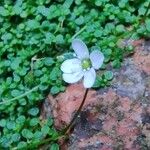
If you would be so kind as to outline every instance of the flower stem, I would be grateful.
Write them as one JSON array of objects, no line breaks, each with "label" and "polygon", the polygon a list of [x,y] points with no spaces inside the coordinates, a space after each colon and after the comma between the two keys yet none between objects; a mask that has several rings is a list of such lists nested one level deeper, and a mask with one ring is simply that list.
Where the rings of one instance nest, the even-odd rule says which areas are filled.
[{"label": "flower stem", "polygon": [[72,38],[73,39],[85,30],[87,26],[86,25],[78,31]]},{"label": "flower stem", "polygon": [[62,134],[65,135],[68,133],[69,133],[69,132],[73,126],[75,121],[80,113],[83,106],[85,102],[88,92],[89,89],[86,89],[83,99],[76,113],[68,126],[64,129],[63,128]]}]

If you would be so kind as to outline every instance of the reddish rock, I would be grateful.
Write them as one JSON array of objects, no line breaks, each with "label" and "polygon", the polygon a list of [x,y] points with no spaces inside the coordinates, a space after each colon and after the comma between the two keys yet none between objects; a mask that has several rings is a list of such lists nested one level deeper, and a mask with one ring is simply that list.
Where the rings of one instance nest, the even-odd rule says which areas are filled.
[{"label": "reddish rock", "polygon": [[134,62],[135,64],[138,68],[139,69],[143,71],[149,75],[150,75],[150,53],[149,53],[145,51],[144,51],[143,47],[138,47],[133,57]]},{"label": "reddish rock", "polygon": [[[74,113],[76,112],[80,105],[84,95],[85,91],[84,86],[83,88],[82,84],[75,84],[68,86],[65,92],[63,93],[58,94],[55,98],[50,95],[49,96],[47,100],[49,104],[52,108],[52,112],[54,119],[55,127],[59,128],[59,129],[63,127],[68,124],[71,120],[73,116]],[[104,103],[109,104],[111,105],[116,99],[116,93],[111,90],[108,91],[108,93],[104,93],[103,95],[99,95],[93,90],[89,90],[85,103],[83,109],[87,107],[87,106],[101,104],[101,102]],[[106,100],[102,102],[103,99],[105,99]],[[89,120],[91,117],[92,116],[89,116]],[[92,115],[92,113],[89,114]],[[48,108],[43,108],[46,109]]]},{"label": "reddish rock", "polygon": [[[138,69],[138,67],[134,65],[133,59],[129,58],[127,58],[124,62],[122,66],[119,70],[114,72],[115,76],[115,77],[112,84],[115,89],[117,93],[118,94],[123,97],[127,97],[131,99],[133,102],[133,100],[137,100],[141,98],[144,94],[146,86],[145,83],[146,78],[143,72]],[[142,79],[144,78],[145,80]]]},{"label": "reddish rock", "polygon": [[[138,150],[138,145],[134,144],[137,138],[140,133],[138,124],[140,124],[142,119],[141,118],[143,108],[138,101],[132,101],[127,97],[122,97],[116,93],[113,89],[110,89],[104,93],[100,94],[101,93],[91,90],[89,92],[79,120],[78,121],[70,138],[70,139],[74,143],[67,148],[73,150],[80,149],[94,149],[92,150],[102,149],[107,150],[121,147],[123,149],[132,149]],[[56,127],[60,129],[66,125],[70,122],[73,115],[78,108],[81,102],[85,89],[83,88],[82,84],[74,84],[67,87],[66,92],[60,94],[54,98],[50,96],[48,100],[53,107],[53,114]],[[72,140],[75,138],[77,140]]]},{"label": "reddish rock", "polygon": [[[76,124],[69,138],[69,143],[62,148],[62,150],[111,150],[115,149],[126,150],[139,150],[149,146],[150,137],[149,133],[150,113],[150,83],[149,85],[150,77],[149,79],[150,71],[150,59],[149,46],[145,48],[143,40],[137,41],[129,41],[132,45],[136,46],[135,53],[132,58],[126,58],[120,70],[114,70],[115,79],[113,81],[113,86],[100,91],[90,90],[81,113],[76,122]],[[45,102],[42,116],[54,116],[55,126],[60,129],[67,125],[71,120],[78,108],[81,103],[85,90],[81,84],[72,84],[67,87],[65,92],[59,94],[55,97],[49,96]],[[141,138],[139,143],[139,137]],[[145,142],[143,146],[143,141]]]},{"label": "reddish rock", "polygon": [[[53,113],[55,124],[56,127],[60,129],[61,128],[65,125],[69,124],[74,113],[79,107],[81,103],[85,92],[85,88],[81,85],[83,84],[73,84],[69,86],[68,86],[65,92],[60,94],[54,98],[50,96],[51,97],[48,97],[49,102],[53,105]],[[91,89],[88,93],[84,106],[85,107],[90,104],[95,103],[96,103],[97,100],[95,96],[94,96],[96,93],[96,91],[92,90]]]},{"label": "reddish rock", "polygon": [[121,102],[120,103],[120,107],[119,105],[118,110],[122,111],[123,112],[127,112],[131,109],[131,105],[132,101],[127,97],[124,98],[123,97]]},{"label": "reddish rock", "polygon": [[123,47],[130,46],[131,45],[135,47],[140,46],[144,43],[144,39],[135,40],[129,39],[120,39],[117,43],[117,45],[121,48],[125,48]]},{"label": "reddish rock", "polygon": [[[111,94],[109,90],[107,94],[106,92],[104,97],[103,95],[103,100],[99,101],[99,105],[101,109],[99,111],[99,117],[96,116],[97,119],[100,118],[102,119],[103,123],[101,130],[97,130],[97,134],[93,134],[95,135],[89,137],[89,136],[82,138],[78,135],[78,131],[79,133],[84,132],[81,130],[85,130],[85,132],[89,132],[85,129],[80,129],[78,128],[73,134],[80,139],[76,141],[76,149],[90,149],[90,148],[94,150],[100,149],[109,149],[113,150],[115,148],[128,149],[135,150],[139,150],[139,145],[134,143],[140,134],[140,128],[137,123],[137,119],[133,118],[135,114],[134,113],[137,113],[141,118],[142,113],[142,109],[141,105],[137,102],[136,106],[130,99],[121,97],[116,95],[115,98],[117,97],[116,101],[113,101],[113,103],[109,104],[105,98],[109,98],[106,96]],[[119,116],[118,116],[121,110],[125,114],[123,116],[121,120]],[[103,107],[107,108],[107,112],[103,112]],[[132,118],[131,116],[130,118],[129,113],[132,117],[132,113],[134,114]],[[116,93],[111,90],[111,93]]]},{"label": "reddish rock", "polygon": [[144,39],[141,39],[137,40],[133,40],[131,44],[136,47],[139,46],[140,46],[144,43]]},{"label": "reddish rock", "polygon": [[145,136],[145,141],[148,145],[149,148],[150,146],[150,124],[145,124],[142,129],[143,136],[144,134]]},{"label": "reddish rock", "polygon": [[116,117],[113,117],[110,116],[106,117],[106,118],[103,124],[103,128],[105,131],[109,131],[113,130],[113,129],[116,125],[118,121]]},{"label": "reddish rock", "polygon": [[118,123],[117,128],[116,126],[116,131],[118,136],[126,136],[124,137],[129,136],[134,136],[138,134],[138,129],[137,131],[138,127],[137,129],[136,124],[134,121],[127,118],[124,119]]},{"label": "reddish rock", "polygon": [[[88,139],[81,139],[78,144],[78,149],[80,149],[91,146],[91,145],[95,145],[96,148],[96,144],[97,145],[100,145],[102,143],[106,145],[112,145],[113,144],[113,140],[108,136],[104,135],[96,135]],[[97,146],[98,147],[100,146]]]}]

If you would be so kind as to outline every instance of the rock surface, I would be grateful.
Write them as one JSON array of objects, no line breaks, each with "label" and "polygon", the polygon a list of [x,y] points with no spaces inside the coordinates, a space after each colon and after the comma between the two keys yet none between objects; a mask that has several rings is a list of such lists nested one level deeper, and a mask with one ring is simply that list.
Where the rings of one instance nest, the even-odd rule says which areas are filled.
[{"label": "rock surface", "polygon": [[[98,91],[92,90],[89,91],[84,107],[71,135],[69,141],[62,150],[125,150],[146,150],[150,149],[150,82],[150,41],[146,42],[141,40],[133,43],[136,47],[134,55],[130,58],[126,58],[122,66],[119,70],[113,70],[115,77],[112,82],[112,86]],[[55,97],[49,96],[44,104],[42,113],[42,117],[53,116],[55,121],[55,126],[60,129],[67,125],[71,120],[75,112],[78,108],[82,100],[85,90],[81,84],[75,84],[67,87],[65,93],[61,93]]]}]

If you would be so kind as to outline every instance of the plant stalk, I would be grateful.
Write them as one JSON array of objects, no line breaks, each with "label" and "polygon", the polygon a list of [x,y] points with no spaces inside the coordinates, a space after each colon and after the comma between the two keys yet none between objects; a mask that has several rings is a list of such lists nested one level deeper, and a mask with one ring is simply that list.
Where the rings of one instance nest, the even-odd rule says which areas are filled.
[{"label": "plant stalk", "polygon": [[77,36],[85,30],[87,26],[86,25],[82,28],[76,33],[75,34],[72,38],[72,41],[75,37],[76,39],[76,35]]},{"label": "plant stalk", "polygon": [[26,92],[21,95],[18,96],[11,99],[0,102],[0,106],[2,104],[6,104],[14,101],[21,98],[26,96],[34,91],[36,91],[39,87],[39,85]]},{"label": "plant stalk", "polygon": [[81,111],[82,108],[85,102],[89,89],[87,88],[84,95],[83,99],[78,109],[70,123],[62,132],[63,136],[64,135],[68,134],[72,127],[73,127],[74,123],[76,120]]}]

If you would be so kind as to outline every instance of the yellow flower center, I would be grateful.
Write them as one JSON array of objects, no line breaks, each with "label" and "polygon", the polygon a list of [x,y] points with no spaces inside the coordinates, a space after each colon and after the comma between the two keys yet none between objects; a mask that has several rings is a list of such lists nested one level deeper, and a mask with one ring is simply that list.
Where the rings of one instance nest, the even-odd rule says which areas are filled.
[{"label": "yellow flower center", "polygon": [[91,63],[90,59],[83,59],[82,62],[82,66],[83,70],[87,70],[91,68]]}]

